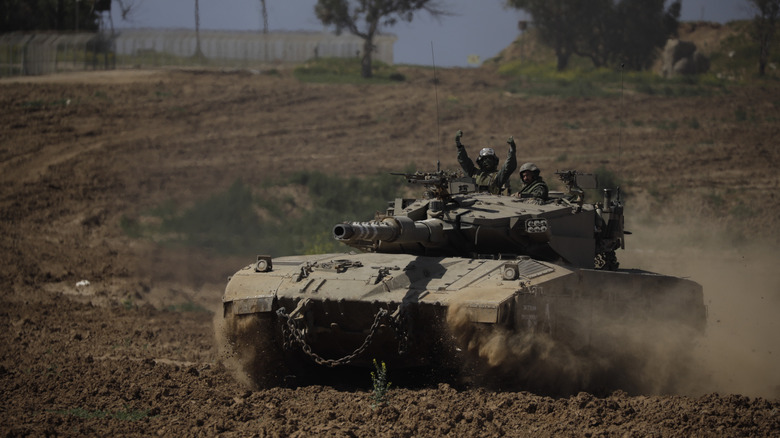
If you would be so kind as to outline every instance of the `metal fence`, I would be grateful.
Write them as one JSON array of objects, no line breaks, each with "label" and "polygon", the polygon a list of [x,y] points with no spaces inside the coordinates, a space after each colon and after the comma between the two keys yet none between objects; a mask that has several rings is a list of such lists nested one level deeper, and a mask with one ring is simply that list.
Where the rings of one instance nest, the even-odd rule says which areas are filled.
[{"label": "metal fence", "polygon": [[[59,71],[66,71],[81,70],[89,68],[98,68],[95,50],[99,48],[97,42],[100,38],[97,34],[89,33],[67,34],[46,33],[34,34],[12,33],[0,35],[0,76],[31,75],[37,75],[53,73]],[[99,68],[109,68],[105,63],[101,63]]]},{"label": "metal fence", "polygon": [[[29,34],[23,33],[0,34],[0,76],[27,75],[37,75],[80,70],[169,66],[194,66],[203,65],[227,67],[240,67],[272,63],[295,63],[318,57],[354,57],[362,54],[363,40],[353,35],[336,35],[324,32],[278,32],[265,34],[253,32],[200,31],[200,47],[202,56],[196,56],[198,38],[193,30],[123,29],[110,36],[104,33],[74,33],[68,34],[46,33]],[[374,38],[374,59],[393,64],[393,46],[396,40],[395,35],[382,35]]]}]

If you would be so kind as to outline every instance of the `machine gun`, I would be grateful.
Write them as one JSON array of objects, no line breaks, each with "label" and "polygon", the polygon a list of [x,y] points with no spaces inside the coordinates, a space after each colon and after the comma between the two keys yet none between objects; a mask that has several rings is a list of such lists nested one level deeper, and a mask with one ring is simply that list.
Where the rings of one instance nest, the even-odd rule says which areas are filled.
[{"label": "machine gun", "polygon": [[449,200],[453,194],[462,194],[475,192],[477,187],[473,178],[469,177],[464,177],[454,171],[444,170],[440,170],[435,172],[395,173],[391,173],[391,175],[403,176],[408,183],[417,184],[423,184],[426,188],[426,197],[439,199],[445,201]]},{"label": "machine gun", "polygon": [[578,173],[576,170],[569,170],[565,171],[556,171],[555,173],[564,184],[566,187],[572,201],[581,206],[583,205],[585,197],[585,193],[584,189],[595,189],[598,185],[597,180],[595,175],[591,174]]}]

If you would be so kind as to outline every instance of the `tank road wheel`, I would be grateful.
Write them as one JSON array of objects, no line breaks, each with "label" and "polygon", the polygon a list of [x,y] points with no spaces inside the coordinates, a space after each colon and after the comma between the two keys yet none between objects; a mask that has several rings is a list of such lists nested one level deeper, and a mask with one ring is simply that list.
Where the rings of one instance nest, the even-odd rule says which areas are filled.
[{"label": "tank road wheel", "polygon": [[223,320],[222,327],[217,326],[216,330],[220,355],[227,368],[231,369],[238,380],[254,389],[266,388],[282,385],[287,372],[284,362],[282,350],[276,338],[281,335],[277,325],[276,315],[272,313],[264,313],[236,315],[229,311]]}]

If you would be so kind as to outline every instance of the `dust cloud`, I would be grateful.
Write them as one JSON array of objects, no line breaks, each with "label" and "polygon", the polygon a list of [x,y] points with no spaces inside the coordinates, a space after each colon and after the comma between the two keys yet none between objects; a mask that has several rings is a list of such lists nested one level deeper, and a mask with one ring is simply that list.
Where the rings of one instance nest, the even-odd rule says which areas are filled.
[{"label": "dust cloud", "polygon": [[[625,251],[619,254],[621,268],[634,268],[691,279],[702,285],[708,314],[703,336],[690,327],[670,320],[632,320],[628,318],[617,322],[607,318],[591,321],[594,327],[600,327],[601,349],[595,354],[541,334],[514,333],[500,328],[470,324],[465,310],[458,306],[450,307],[447,323],[463,349],[474,359],[476,374],[485,376],[485,383],[551,395],[564,395],[584,391],[601,395],[618,389],[633,394],[675,394],[696,396],[707,393],[730,393],[770,399],[780,397],[780,310],[780,253],[768,244],[754,243],[733,247],[715,232],[709,240],[687,238],[688,226],[634,226]],[[678,302],[669,302],[669,306],[679,306]],[[669,315],[677,310],[669,307]]]},{"label": "dust cloud", "polygon": [[236,335],[237,331],[242,333],[247,330],[238,330],[234,320],[229,321],[225,318],[222,303],[218,307],[214,309],[214,316],[212,322],[214,329],[215,343],[220,361],[229,371],[239,383],[248,388],[253,387],[254,383],[249,375],[245,370],[245,366],[236,350],[235,344],[231,340],[231,335]]},{"label": "dust cloud", "polygon": [[611,314],[587,313],[588,322],[569,320],[566,325],[570,327],[596,327],[586,335],[588,342],[576,341],[584,334],[559,332],[554,338],[545,332],[510,331],[501,327],[471,324],[463,306],[452,306],[448,313],[448,323],[456,340],[466,352],[470,370],[481,384],[508,390],[526,390],[549,396],[567,396],[583,391],[605,396],[614,391],[621,390],[631,394],[654,394],[691,393],[693,387],[701,387],[700,379],[686,380],[684,376],[695,376],[690,355],[691,340],[697,337],[691,327],[669,320],[615,320]]},{"label": "dust cloud", "polygon": [[467,380],[473,380],[478,384],[505,390],[526,390],[537,393],[551,395],[565,395],[577,392],[586,388],[593,372],[593,363],[581,360],[568,348],[563,348],[551,338],[545,335],[511,332],[500,327],[474,324],[470,322],[466,308],[456,304],[448,309],[447,321],[456,341],[466,353],[466,361],[463,372]]},{"label": "dust cloud", "polygon": [[237,381],[246,387],[255,390],[276,386],[282,383],[287,372],[280,348],[275,344],[274,333],[274,320],[271,315],[259,314],[235,315],[229,312],[223,318],[223,312],[220,306],[213,319],[215,339],[220,359],[224,366],[233,374]]},{"label": "dust cloud", "polygon": [[708,313],[706,332],[701,342],[692,352],[700,375],[707,379],[697,392],[712,392],[740,394],[755,397],[780,398],[780,290],[780,252],[770,242],[742,241],[736,247],[731,238],[715,229],[707,238],[698,237],[692,242],[689,229],[687,225],[673,226],[665,225],[662,230],[648,226],[634,227],[634,239],[629,240],[627,249],[621,258],[621,267],[635,267],[691,279],[702,284]]}]

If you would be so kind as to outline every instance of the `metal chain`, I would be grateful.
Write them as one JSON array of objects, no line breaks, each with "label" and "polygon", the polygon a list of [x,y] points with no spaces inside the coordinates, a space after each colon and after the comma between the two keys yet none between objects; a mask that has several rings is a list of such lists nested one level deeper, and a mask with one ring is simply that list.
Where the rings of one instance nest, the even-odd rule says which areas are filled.
[{"label": "metal chain", "polygon": [[277,315],[286,320],[287,336],[288,340],[285,341],[285,346],[291,346],[292,341],[297,342],[305,353],[309,356],[318,364],[333,367],[350,363],[356,357],[365,351],[369,345],[380,324],[381,319],[387,315],[387,310],[383,309],[379,309],[370,328],[367,336],[362,344],[350,354],[338,359],[326,359],[313,352],[310,345],[306,341],[302,330],[297,328],[293,319],[289,317],[283,307],[277,310]]},{"label": "metal chain", "polygon": [[399,314],[395,317],[390,319],[390,323],[391,327],[394,331],[399,344],[398,347],[398,353],[402,355],[406,353],[409,345],[409,332],[406,327],[408,324],[408,317],[406,312],[399,311]]}]

